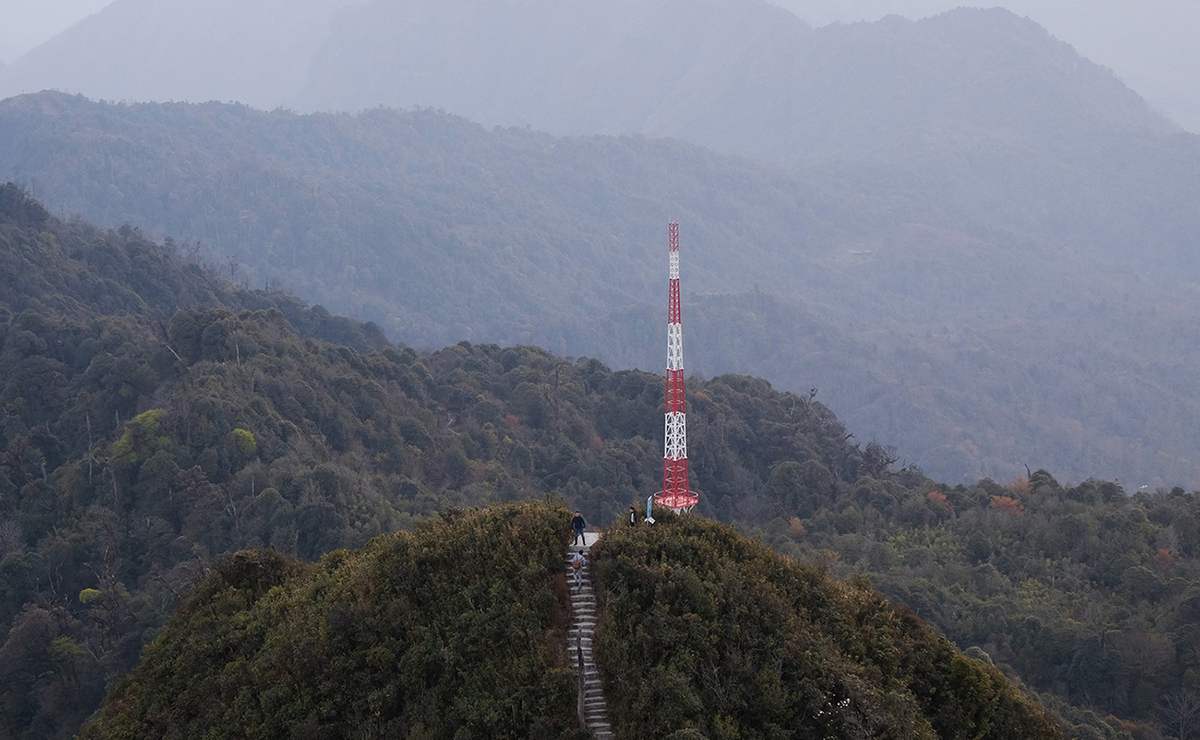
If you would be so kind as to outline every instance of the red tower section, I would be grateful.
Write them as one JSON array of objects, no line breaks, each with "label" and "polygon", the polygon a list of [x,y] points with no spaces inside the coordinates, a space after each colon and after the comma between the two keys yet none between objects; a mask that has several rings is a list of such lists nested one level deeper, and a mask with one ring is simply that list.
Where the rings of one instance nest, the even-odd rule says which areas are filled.
[{"label": "red tower section", "polygon": [[679,512],[690,511],[698,502],[699,494],[690,489],[689,471],[687,453],[686,400],[683,360],[683,335],[681,310],[679,228],[677,223],[670,223],[668,230],[669,241],[668,258],[669,277],[668,286],[669,302],[668,309],[667,355],[665,399],[665,420],[663,482],[662,490],[654,497],[657,505]]}]

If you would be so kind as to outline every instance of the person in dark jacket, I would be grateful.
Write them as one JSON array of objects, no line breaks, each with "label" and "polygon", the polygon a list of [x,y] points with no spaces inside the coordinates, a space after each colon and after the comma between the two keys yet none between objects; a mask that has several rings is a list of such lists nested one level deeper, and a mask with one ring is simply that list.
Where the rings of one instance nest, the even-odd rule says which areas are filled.
[{"label": "person in dark jacket", "polygon": [[571,525],[574,533],[574,537],[573,546],[577,545],[581,543],[586,545],[586,539],[584,536],[584,531],[586,527],[586,522],[581,513],[582,512],[576,511],[571,521]]},{"label": "person in dark jacket", "polygon": [[630,506],[627,519],[627,525],[630,527],[636,527],[639,522],[639,516],[635,506]]}]

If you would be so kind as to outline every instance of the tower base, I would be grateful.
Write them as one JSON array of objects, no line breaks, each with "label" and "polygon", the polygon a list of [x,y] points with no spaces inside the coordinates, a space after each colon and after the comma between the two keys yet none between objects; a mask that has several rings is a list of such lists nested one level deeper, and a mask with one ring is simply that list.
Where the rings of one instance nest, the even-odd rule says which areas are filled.
[{"label": "tower base", "polygon": [[677,490],[675,491],[661,491],[652,496],[655,505],[672,510],[677,513],[686,513],[690,511],[699,503],[699,492]]}]

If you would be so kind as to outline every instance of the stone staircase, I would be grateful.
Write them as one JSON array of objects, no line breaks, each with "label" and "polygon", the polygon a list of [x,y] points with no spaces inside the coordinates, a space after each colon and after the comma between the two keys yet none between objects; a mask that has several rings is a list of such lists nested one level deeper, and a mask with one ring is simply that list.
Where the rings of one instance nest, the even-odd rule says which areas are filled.
[{"label": "stone staircase", "polygon": [[568,634],[568,654],[571,665],[577,673],[582,670],[580,713],[586,728],[598,740],[612,740],[613,736],[599,673],[593,658],[593,639],[597,616],[590,561],[582,573],[580,587],[574,586],[574,575],[570,566],[570,556],[582,549],[587,553],[593,540],[582,548],[575,547],[568,550],[567,559],[567,581],[569,590],[572,622]]}]

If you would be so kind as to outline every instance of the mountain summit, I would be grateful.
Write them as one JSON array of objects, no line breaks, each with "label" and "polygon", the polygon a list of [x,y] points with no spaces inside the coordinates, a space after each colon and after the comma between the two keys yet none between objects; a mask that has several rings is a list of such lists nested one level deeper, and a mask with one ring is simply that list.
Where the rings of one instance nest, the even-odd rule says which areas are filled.
[{"label": "mountain summit", "polygon": [[[567,654],[565,586],[561,562],[568,543],[566,508],[529,504],[474,511],[424,525],[411,534],[384,535],[359,552],[338,551],[309,566],[265,552],[241,552],[217,565],[107,701],[83,739],[220,736],[581,738],[573,712],[577,690]],[[599,571],[595,651],[619,738],[741,737],[1038,740],[1062,737],[1056,721],[992,667],[963,655],[909,613],[891,606],[869,589],[839,583],[706,521],[669,519],[634,532],[619,531],[592,551]]]},{"label": "mountain summit", "polygon": [[978,141],[1042,140],[1087,131],[1165,132],[1172,127],[1108,71],[1086,60],[1032,22],[1005,11],[962,9],[917,22],[890,17],[878,22],[812,28],[787,11],[760,0],[492,0],[301,0],[222,0],[198,5],[187,0],[120,0],[26,55],[0,76],[0,92],[14,93],[53,88],[114,100],[236,100],[264,107],[284,105],[314,110],[357,110],[381,106],[440,108],[487,124],[526,125],[560,134],[627,133],[677,137],[724,151],[782,163],[888,157],[939,147],[968,148]]},{"label": "mountain summit", "polygon": [[812,28],[785,11],[757,0],[627,0],[593,3],[577,0],[507,0],[474,4],[465,0],[375,1],[344,14],[312,65],[310,81],[297,100],[310,108],[357,109],[375,105],[434,106],[487,123],[530,126],[557,133],[639,133],[680,138],[723,151],[778,162],[892,157],[918,150],[970,147],[981,141],[1044,140],[1081,131],[1165,132],[1172,127],[1107,70],[1091,63],[1031,21],[1002,10],[962,9],[917,22],[891,16],[879,22]]}]

